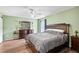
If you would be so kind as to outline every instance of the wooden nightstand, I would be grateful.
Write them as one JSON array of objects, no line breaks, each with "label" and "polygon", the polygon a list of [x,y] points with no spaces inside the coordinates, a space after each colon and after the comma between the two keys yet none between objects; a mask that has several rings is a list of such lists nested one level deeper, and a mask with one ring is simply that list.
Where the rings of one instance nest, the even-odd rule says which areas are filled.
[{"label": "wooden nightstand", "polygon": [[72,49],[73,49],[79,52],[79,37],[71,36],[72,44]]}]

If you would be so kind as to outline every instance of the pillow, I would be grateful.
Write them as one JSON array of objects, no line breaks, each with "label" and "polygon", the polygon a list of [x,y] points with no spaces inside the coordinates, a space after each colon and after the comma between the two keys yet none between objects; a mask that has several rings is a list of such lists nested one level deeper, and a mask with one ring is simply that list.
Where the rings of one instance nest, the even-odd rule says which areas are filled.
[{"label": "pillow", "polygon": [[46,31],[54,31],[64,33],[64,30],[60,29],[46,29]]}]

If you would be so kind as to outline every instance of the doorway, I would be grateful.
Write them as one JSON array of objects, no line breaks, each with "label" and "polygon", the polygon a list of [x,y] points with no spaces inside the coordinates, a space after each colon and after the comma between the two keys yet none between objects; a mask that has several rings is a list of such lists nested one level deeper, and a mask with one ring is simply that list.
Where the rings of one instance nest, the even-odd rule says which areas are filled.
[{"label": "doorway", "polygon": [[3,20],[0,16],[0,44],[3,40]]}]

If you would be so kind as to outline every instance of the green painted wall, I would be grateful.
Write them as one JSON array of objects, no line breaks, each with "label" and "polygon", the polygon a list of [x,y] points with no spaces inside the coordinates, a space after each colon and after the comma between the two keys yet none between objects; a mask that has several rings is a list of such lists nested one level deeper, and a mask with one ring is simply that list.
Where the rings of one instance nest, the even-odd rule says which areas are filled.
[{"label": "green painted wall", "polygon": [[38,31],[38,26],[37,25],[38,21],[37,20],[33,20],[33,29],[34,33],[37,33]]},{"label": "green painted wall", "polygon": [[4,31],[3,36],[4,41],[5,40],[9,40],[14,38],[14,33],[13,35],[14,31],[18,30],[19,26],[19,21],[18,17],[8,16],[3,16],[3,33]]},{"label": "green painted wall", "polygon": [[37,32],[41,32],[41,24],[40,26],[41,22],[40,21],[42,20],[38,19],[37,20]]},{"label": "green painted wall", "polygon": [[46,17],[47,21],[47,24],[51,24],[60,23],[67,23],[71,25],[70,30],[70,34],[73,35],[74,35],[74,31],[77,30],[79,31],[79,7],[75,7],[75,8],[65,11],[59,13],[51,16]]}]

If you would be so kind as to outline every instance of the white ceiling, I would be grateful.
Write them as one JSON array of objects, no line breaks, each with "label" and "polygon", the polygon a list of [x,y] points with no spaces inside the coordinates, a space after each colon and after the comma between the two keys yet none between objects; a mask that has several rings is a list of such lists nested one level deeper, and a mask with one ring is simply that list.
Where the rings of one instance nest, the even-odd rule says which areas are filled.
[{"label": "white ceiling", "polygon": [[[37,19],[45,17],[51,15],[53,15],[60,12],[73,8],[75,6],[0,6],[0,14],[5,15],[13,16],[24,17],[30,19]],[[33,15],[32,16],[32,14],[33,14]]]}]

